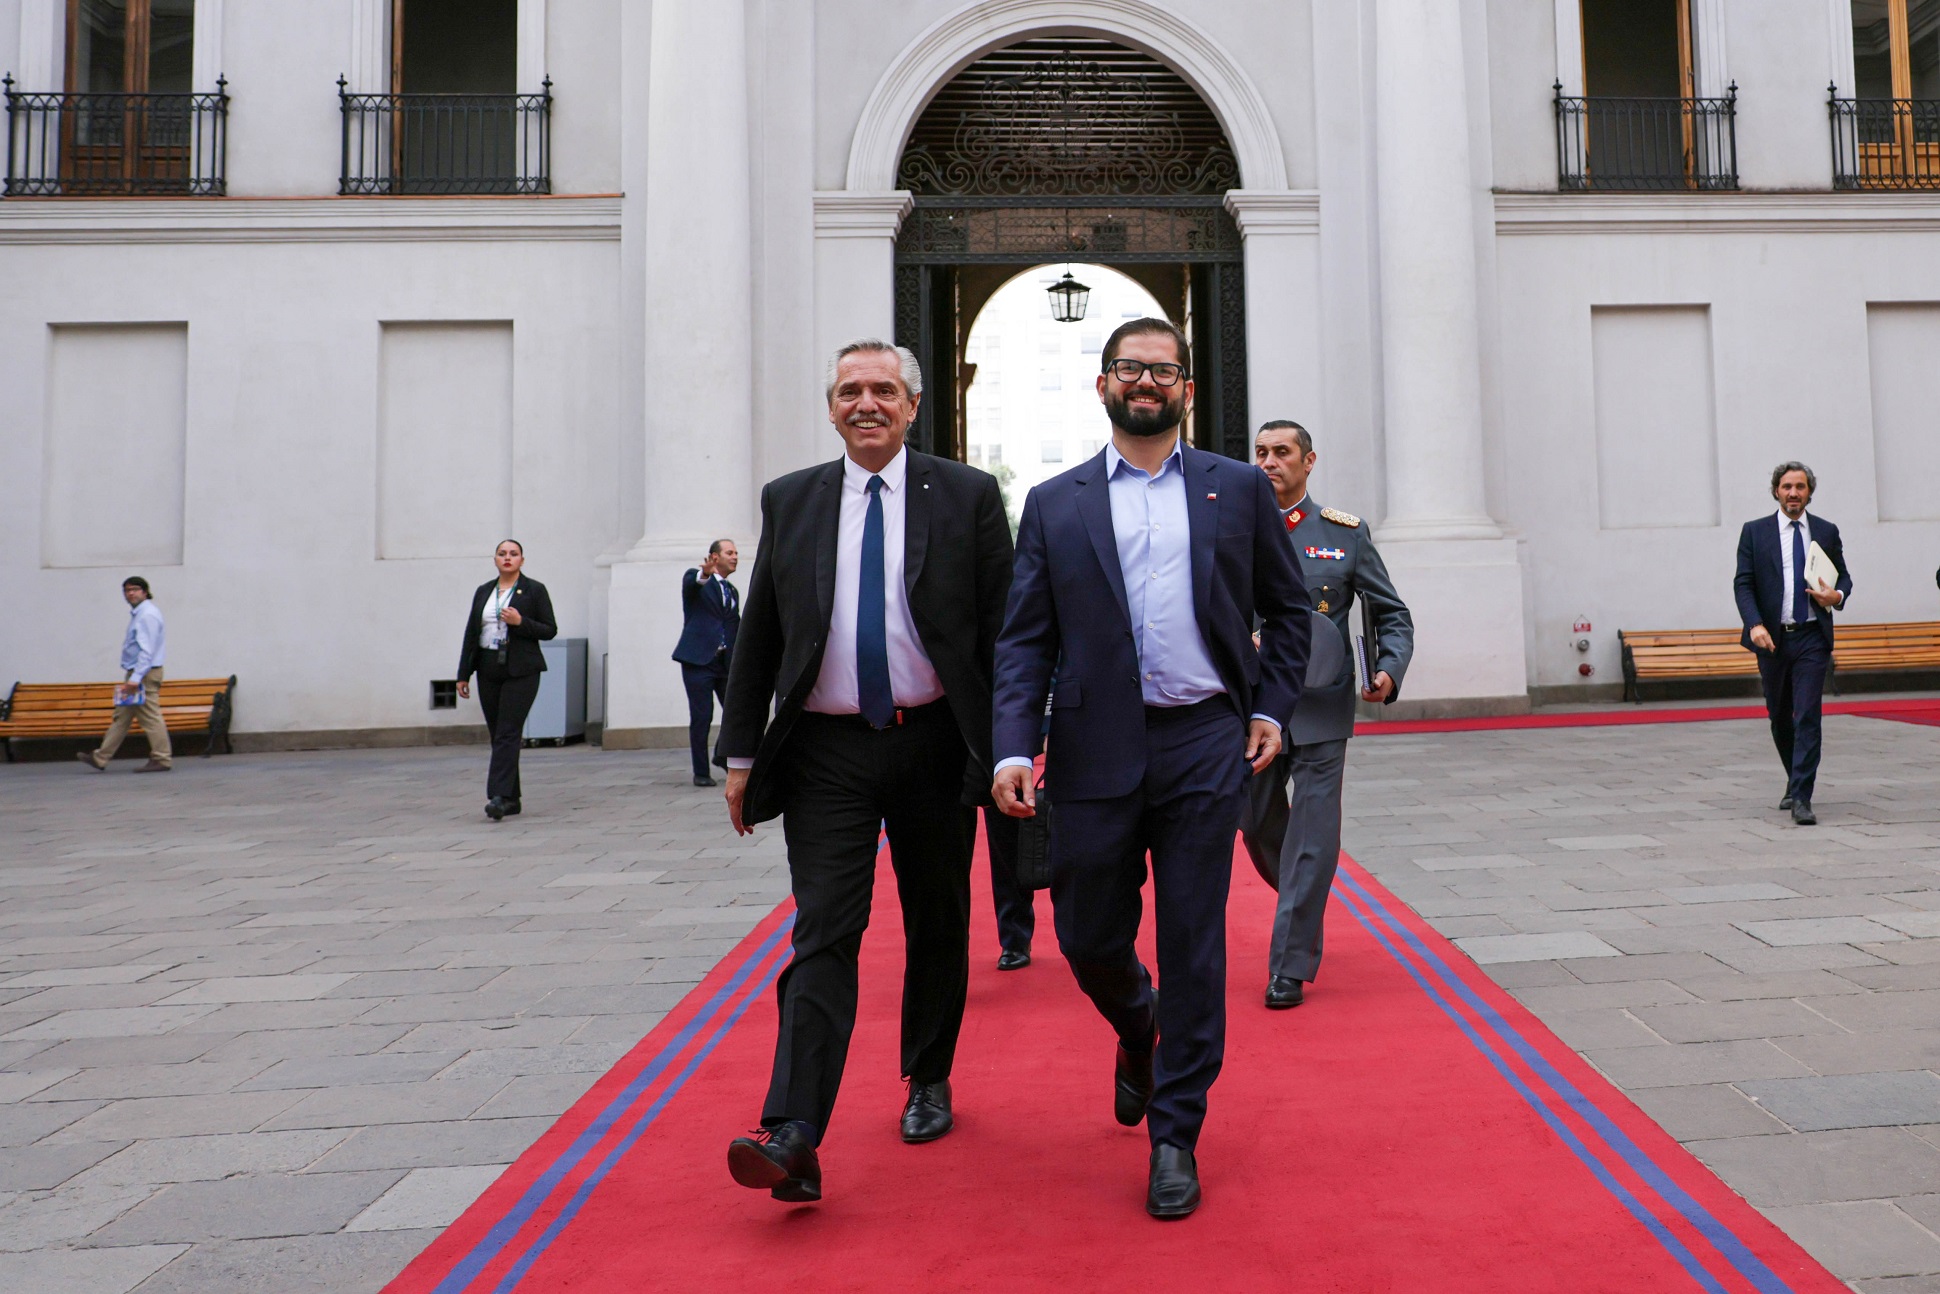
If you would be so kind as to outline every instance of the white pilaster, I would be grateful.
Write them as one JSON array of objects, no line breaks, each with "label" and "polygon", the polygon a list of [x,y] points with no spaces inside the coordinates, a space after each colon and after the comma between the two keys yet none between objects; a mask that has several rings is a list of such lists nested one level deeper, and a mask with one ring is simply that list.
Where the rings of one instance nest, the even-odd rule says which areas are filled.
[{"label": "white pilaster", "polygon": [[677,670],[668,658],[681,629],[680,571],[699,564],[712,540],[723,535],[753,536],[752,243],[746,25],[744,5],[710,0],[656,0],[652,13],[645,191],[645,527],[642,536],[613,568],[609,607],[608,745],[637,744],[640,729],[682,725],[686,708]]},{"label": "white pilaster", "polygon": [[1417,624],[1417,651],[1408,682],[1415,700],[1527,697],[1521,583],[1515,547],[1489,515],[1486,501],[1476,232],[1477,184],[1471,165],[1469,97],[1460,6],[1440,0],[1376,0],[1377,193],[1388,511],[1379,533],[1382,551]]},{"label": "white pilaster", "polygon": [[1695,91],[1698,97],[1724,97],[1730,82],[1727,60],[1728,44],[1725,9],[1727,0],[1691,0],[1691,17],[1693,29]]},{"label": "white pilaster", "polygon": [[389,93],[391,89],[390,62],[390,30],[392,7],[391,0],[351,0],[351,41],[345,76],[351,94]]},{"label": "white pilaster", "polygon": [[18,65],[14,71],[16,91],[31,93],[57,92],[63,89],[62,51],[65,25],[66,0],[20,0]]},{"label": "white pilaster", "polygon": [[1851,0],[1826,0],[1828,15],[1829,83],[1837,87],[1843,96],[1850,97],[1856,94],[1856,81],[1854,35],[1852,23]]},{"label": "white pilaster", "polygon": [[198,93],[212,94],[216,92],[218,79],[223,75],[224,0],[195,0],[192,58],[192,88]]},{"label": "white pilaster", "polygon": [[1224,205],[1238,226],[1244,245],[1248,354],[1260,359],[1249,364],[1248,406],[1254,426],[1270,419],[1285,418],[1317,425],[1321,416],[1320,330],[1319,195],[1308,191],[1268,191],[1240,189],[1227,192]]},{"label": "white pilaster", "polygon": [[815,261],[815,338],[818,360],[849,341],[868,336],[893,341],[895,324],[895,245],[901,223],[913,206],[913,195],[905,190],[881,192],[819,191],[814,196]]},{"label": "white pilaster", "polygon": [[547,52],[547,0],[518,0],[517,21],[516,88],[519,94],[540,94],[548,71]]},{"label": "white pilaster", "polygon": [[1581,0],[1554,0],[1554,17],[1556,60],[1555,78],[1562,85],[1562,93],[1568,97],[1580,97],[1585,93],[1584,54],[1581,18]]}]

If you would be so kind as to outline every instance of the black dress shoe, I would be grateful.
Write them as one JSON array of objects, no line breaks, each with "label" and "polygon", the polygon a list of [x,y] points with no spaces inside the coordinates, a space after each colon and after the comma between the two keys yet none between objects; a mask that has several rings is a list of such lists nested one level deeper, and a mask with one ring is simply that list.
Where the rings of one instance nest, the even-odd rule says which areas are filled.
[{"label": "black dress shoe", "polygon": [[1012,971],[1028,967],[1031,963],[1031,953],[1028,947],[1015,949],[1005,948],[997,961],[996,968],[1000,971]]},{"label": "black dress shoe", "polygon": [[520,799],[516,798],[512,798],[505,801],[504,811],[506,816],[515,816],[520,814],[522,809],[522,804]]},{"label": "black dress shoe", "polygon": [[506,813],[506,803],[501,797],[489,797],[485,807],[485,814],[494,821],[502,820]]},{"label": "black dress shoe", "polygon": [[1155,1045],[1140,1052],[1129,1050],[1121,1041],[1116,1051],[1114,1091],[1114,1114],[1118,1123],[1128,1127],[1135,1126],[1143,1120],[1154,1090],[1153,1057]]},{"label": "black dress shoe", "polygon": [[1189,1215],[1199,1206],[1202,1196],[1193,1152],[1161,1142],[1152,1149],[1146,1210],[1152,1217],[1162,1219],[1178,1219]]},{"label": "black dress shoe", "polygon": [[772,1129],[764,1129],[732,1141],[728,1150],[728,1167],[735,1182],[751,1189],[768,1189],[775,1199],[790,1202],[810,1202],[822,1199],[821,1174],[810,1124],[792,1120]]},{"label": "black dress shoe", "polygon": [[1296,978],[1275,976],[1271,978],[1265,994],[1265,1005],[1271,1009],[1285,1009],[1299,1006],[1304,1002],[1303,982]]},{"label": "black dress shoe", "polygon": [[697,787],[713,787],[717,785],[716,781],[710,776],[703,775],[694,777],[692,784]]},{"label": "black dress shoe", "polygon": [[1796,825],[1817,825],[1817,819],[1809,801],[1803,800],[1795,800],[1791,807],[1792,819]]},{"label": "black dress shoe", "polygon": [[1779,810],[1790,810],[1794,804],[1794,798],[1788,794],[1782,798],[1778,806]]},{"label": "black dress shoe", "polygon": [[900,1134],[904,1142],[913,1144],[933,1141],[947,1134],[953,1127],[950,1083],[945,1079],[930,1083],[911,1082],[905,1107],[900,1120]]}]

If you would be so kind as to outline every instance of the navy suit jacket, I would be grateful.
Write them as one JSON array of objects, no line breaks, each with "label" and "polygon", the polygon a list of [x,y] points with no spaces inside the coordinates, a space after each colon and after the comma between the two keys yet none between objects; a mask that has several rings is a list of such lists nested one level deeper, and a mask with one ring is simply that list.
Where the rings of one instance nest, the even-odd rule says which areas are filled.
[{"label": "navy suit jacket", "polygon": [[[1763,623],[1776,643],[1780,635],[1785,601],[1790,593],[1784,582],[1779,526],[1775,512],[1744,524],[1738,549],[1734,591],[1743,627],[1741,642],[1746,649],[1755,651],[1750,638],[1750,628]],[[1816,541],[1839,570],[1835,588],[1849,600],[1852,587],[1837,526],[1807,511],[1808,544]],[[1829,646],[1834,638],[1832,609],[1810,603]]]},{"label": "navy suit jacket", "polygon": [[723,639],[731,658],[740,622],[740,601],[738,593],[724,578],[718,586],[711,579],[702,584],[695,568],[683,573],[682,590],[684,624],[681,637],[671,657],[681,663],[702,666],[713,664]]},{"label": "navy suit jacket", "polygon": [[[1031,490],[1023,511],[1006,617],[995,651],[993,750],[995,759],[1036,754],[1043,745],[1042,717],[1055,670],[1046,781],[1063,800],[1110,798],[1130,794],[1145,776],[1145,716],[1139,663],[1110,508],[1105,455],[1101,454]],[[1266,714],[1285,728],[1301,693],[1309,644],[1309,602],[1268,479],[1254,466],[1188,447],[1183,451],[1195,616],[1209,654],[1238,715]],[[1256,613],[1262,622],[1260,650],[1254,650],[1251,635]]]}]

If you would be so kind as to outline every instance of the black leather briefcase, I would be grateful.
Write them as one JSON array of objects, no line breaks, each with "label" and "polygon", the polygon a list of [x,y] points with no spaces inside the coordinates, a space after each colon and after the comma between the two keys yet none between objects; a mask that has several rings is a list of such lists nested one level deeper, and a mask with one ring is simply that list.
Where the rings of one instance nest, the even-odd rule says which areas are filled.
[{"label": "black leather briefcase", "polygon": [[1019,885],[1030,891],[1045,889],[1050,885],[1050,839],[1053,822],[1053,806],[1046,784],[1040,780],[1036,788],[1035,816],[1018,820],[1019,836],[1016,876]]}]

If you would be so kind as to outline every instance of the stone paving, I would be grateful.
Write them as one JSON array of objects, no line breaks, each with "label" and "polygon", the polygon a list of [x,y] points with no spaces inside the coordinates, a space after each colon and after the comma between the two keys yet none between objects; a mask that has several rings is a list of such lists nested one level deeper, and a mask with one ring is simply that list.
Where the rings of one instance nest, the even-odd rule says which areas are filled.
[{"label": "stone paving", "polygon": [[169,777],[132,777],[128,760],[99,775],[71,763],[0,768],[0,1289],[28,1294],[330,1294],[376,1291],[674,1005],[787,891],[779,831],[736,840],[716,792],[691,787],[685,752],[603,753],[581,747],[525,753],[525,814],[495,826],[482,816],[483,748],[183,759]]},{"label": "stone paving", "polygon": [[[482,749],[189,758],[165,779],[47,764],[0,768],[0,1290],[46,1294],[375,1292],[673,1005],[786,891],[779,832],[734,839],[714,792],[690,788],[682,752],[528,751],[526,814],[495,827],[481,817]],[[1823,826],[1801,830],[1774,808],[1782,783],[1761,725],[1744,722],[1362,738],[1349,755],[1347,847],[1730,1183],[1865,1294],[1940,1292],[1940,729],[1834,716],[1817,803]]]},{"label": "stone paving", "polygon": [[1800,829],[1776,808],[1784,780],[1761,721],[1364,737],[1350,747],[1345,847],[1727,1181],[1842,1278],[1868,1294],[1940,1293],[1940,728],[1834,715],[1814,803],[1821,826]]}]

